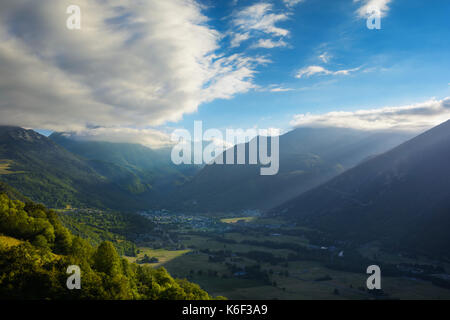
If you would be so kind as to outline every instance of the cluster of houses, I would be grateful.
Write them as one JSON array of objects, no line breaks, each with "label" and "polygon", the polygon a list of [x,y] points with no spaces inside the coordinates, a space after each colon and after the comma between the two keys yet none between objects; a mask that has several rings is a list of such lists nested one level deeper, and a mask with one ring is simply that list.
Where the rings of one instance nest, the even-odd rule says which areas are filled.
[{"label": "cluster of houses", "polygon": [[140,213],[137,213],[149,219],[157,224],[177,224],[184,228],[191,229],[198,231],[217,232],[221,233],[226,232],[232,230],[231,226],[222,223],[217,219],[203,216],[199,215],[190,215],[182,214],[170,213],[166,210],[157,210],[153,211],[138,212]]}]

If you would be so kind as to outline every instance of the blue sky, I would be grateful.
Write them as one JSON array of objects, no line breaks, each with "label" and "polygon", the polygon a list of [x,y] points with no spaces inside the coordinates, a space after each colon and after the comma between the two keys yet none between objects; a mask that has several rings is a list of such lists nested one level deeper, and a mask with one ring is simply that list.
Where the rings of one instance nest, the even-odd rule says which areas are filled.
[{"label": "blue sky", "polygon": [[[445,0],[149,0],[140,2],[117,0],[41,0],[38,5],[33,0],[3,0],[0,4],[0,93],[0,123],[37,129],[46,134],[55,131],[69,131],[87,139],[140,143],[152,147],[167,146],[172,130],[179,128],[193,129],[194,120],[202,120],[204,128],[279,128],[286,131],[298,126],[337,126],[368,130],[389,129],[418,130],[431,127],[450,118],[450,36],[450,2]],[[66,27],[73,14],[65,12],[70,5],[79,6],[81,15],[80,29],[74,30]],[[366,23],[369,8],[377,8],[381,15],[381,29],[368,29]]]},{"label": "blue sky", "polygon": [[[361,4],[350,1],[304,0],[289,11],[289,18],[276,24],[290,31],[285,41],[289,44],[285,47],[268,49],[251,47],[255,40],[244,41],[239,49],[249,54],[265,56],[273,62],[259,68],[254,82],[263,88],[275,85],[292,91],[276,92],[253,90],[228,100],[218,100],[202,105],[197,113],[186,115],[180,125],[190,128],[194,120],[203,120],[210,127],[252,127],[256,125],[260,127],[274,126],[289,130],[292,116],[299,113],[320,114],[337,110],[351,111],[389,106],[403,106],[425,101],[433,97],[440,99],[450,96],[450,18],[450,1],[395,0],[390,3],[388,12],[381,19],[381,30],[368,30],[366,20],[354,14]],[[237,11],[261,2],[241,0],[235,5],[230,1],[204,1],[209,8],[206,12],[217,29],[225,31],[230,28],[230,17]],[[331,70],[361,68],[348,75],[317,75],[299,79],[295,77],[297,71],[312,64]],[[287,11],[282,1],[272,1],[273,12],[282,14]],[[326,54],[326,63],[320,56]]]}]

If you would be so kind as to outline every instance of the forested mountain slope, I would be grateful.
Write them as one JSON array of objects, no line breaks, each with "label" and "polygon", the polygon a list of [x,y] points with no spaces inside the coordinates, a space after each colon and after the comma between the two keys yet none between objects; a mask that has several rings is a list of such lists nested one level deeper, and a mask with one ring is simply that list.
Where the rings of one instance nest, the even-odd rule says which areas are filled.
[{"label": "forested mountain slope", "polygon": [[303,224],[315,227],[331,233],[340,238],[362,241],[380,240],[391,247],[406,248],[423,252],[450,256],[450,185],[450,120],[385,153],[364,162],[322,185],[272,210],[271,214],[295,220]]}]

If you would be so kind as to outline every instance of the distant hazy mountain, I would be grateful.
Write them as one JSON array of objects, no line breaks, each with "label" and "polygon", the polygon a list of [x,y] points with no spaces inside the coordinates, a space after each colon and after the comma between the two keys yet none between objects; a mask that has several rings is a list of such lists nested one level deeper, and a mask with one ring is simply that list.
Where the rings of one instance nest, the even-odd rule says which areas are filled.
[{"label": "distant hazy mountain", "polygon": [[178,202],[172,202],[185,210],[219,212],[239,211],[245,209],[252,209],[265,210],[280,204],[320,184],[362,161],[366,158],[383,152],[407,140],[411,135],[403,133],[383,132],[368,132],[338,128],[298,128],[280,137],[280,157],[279,174],[271,176],[260,176],[260,165],[207,165],[191,180],[182,186],[173,197]]},{"label": "distant hazy mountain", "polygon": [[[86,157],[81,156],[67,150],[52,140],[31,130],[14,127],[0,126],[0,181],[4,181],[34,201],[40,202],[52,207],[65,207],[66,205],[108,208],[126,210],[134,210],[148,208],[157,204],[160,199],[161,190],[155,180],[163,181],[162,186],[166,183],[175,183],[175,178],[170,180],[171,175],[168,171],[160,170],[153,171],[141,169],[134,161],[140,156],[144,157],[148,154],[147,166],[151,167],[151,162],[155,157],[150,149],[136,145],[120,145],[97,143],[84,144],[78,143],[72,144],[85,152]],[[175,172],[173,176],[183,180],[180,173]],[[98,159],[88,157],[89,154],[98,155]],[[115,149],[122,149],[124,157]],[[103,161],[117,159],[116,163]],[[61,143],[63,139],[54,139]],[[158,179],[158,173],[164,176]]]},{"label": "distant hazy mountain", "polygon": [[352,239],[360,241],[379,240],[392,248],[413,249],[425,253],[450,255],[450,120],[440,125],[408,141],[390,151],[366,161],[322,185],[272,210],[271,215],[280,215],[329,232],[340,238]]},{"label": "distant hazy mountain", "polygon": [[111,205],[115,198],[122,199],[119,189],[111,185],[107,180],[92,169],[87,162],[67,151],[46,137],[33,131],[15,127],[0,126],[0,159],[8,165],[8,169],[1,172],[0,179],[12,186],[25,195],[36,201],[56,207],[60,207],[67,204],[78,205],[84,204],[94,206],[103,203]]},{"label": "distant hazy mountain", "polygon": [[89,161],[91,166],[98,172],[120,185],[126,188],[131,192],[139,194],[151,191],[158,194],[158,198],[166,196],[168,192],[176,186],[185,182],[187,178],[196,173],[198,168],[193,166],[176,166],[171,161],[170,155],[171,149],[165,149],[153,150],[140,144],[122,143],[116,143],[97,141],[89,141],[77,139],[77,137],[67,133],[53,133],[49,138],[71,152]]}]

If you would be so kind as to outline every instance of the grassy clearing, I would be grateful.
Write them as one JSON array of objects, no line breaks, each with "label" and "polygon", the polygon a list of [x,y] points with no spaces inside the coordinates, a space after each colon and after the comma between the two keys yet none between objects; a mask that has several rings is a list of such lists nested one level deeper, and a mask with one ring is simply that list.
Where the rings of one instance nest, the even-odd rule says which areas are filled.
[{"label": "grassy clearing", "polygon": [[367,245],[362,248],[358,250],[362,255],[368,258],[376,257],[380,260],[389,263],[395,264],[406,263],[413,264],[422,263],[437,266],[442,266],[449,271],[450,267],[450,263],[438,262],[429,258],[423,256],[419,256],[415,258],[408,257],[402,256],[404,255],[388,253],[382,250],[378,244],[372,243],[374,244]]},{"label": "grassy clearing", "polygon": [[15,172],[10,171],[10,167],[12,163],[12,161],[8,160],[0,160],[0,175],[4,175],[13,173]]},{"label": "grassy clearing", "polygon": [[240,221],[247,222],[251,222],[255,220],[257,218],[255,217],[237,217],[233,218],[225,218],[220,220],[221,222],[231,224],[236,223]]},{"label": "grassy clearing", "polygon": [[387,278],[382,279],[382,285],[383,289],[387,292],[392,292],[391,296],[403,299],[417,300],[434,300],[441,299],[450,300],[450,290],[432,285],[430,282],[408,278],[389,278],[385,277]]},{"label": "grassy clearing", "polygon": [[12,160],[0,159],[0,175],[6,175],[10,174],[25,173],[22,171],[11,171],[11,166],[13,165],[13,161]]},{"label": "grassy clearing", "polygon": [[234,240],[239,242],[244,240],[261,241],[268,241],[282,243],[291,243],[302,244],[306,246],[309,242],[305,237],[299,236],[291,236],[280,234],[274,233],[270,235],[265,237],[261,237],[261,235],[255,234],[249,232],[245,234],[234,232],[236,233],[226,233],[225,238]]},{"label": "grassy clearing", "polygon": [[[253,251],[259,251],[268,252],[281,257],[286,257],[290,253],[294,253],[293,251],[286,249],[275,249],[259,246],[238,243],[234,244],[221,242],[207,236],[193,236],[189,235],[189,239],[182,242],[188,247],[194,248],[198,250],[207,249],[214,251],[220,250],[224,250],[231,251],[235,253]],[[243,236],[238,238],[234,238],[233,236],[238,234],[233,233],[226,235],[225,239],[231,239],[240,241],[245,239],[252,240],[257,239],[264,240],[260,238],[249,237]]]},{"label": "grassy clearing", "polygon": [[268,296],[273,287],[264,285],[260,282],[255,280],[251,280],[234,278],[224,279],[206,276],[195,276],[189,279],[198,284],[204,289],[216,295],[224,296],[230,299],[259,299],[264,300],[268,299]]},{"label": "grassy clearing", "polygon": [[7,246],[5,247],[10,247],[19,245],[24,241],[18,240],[18,239],[7,236],[0,235],[0,244]]},{"label": "grassy clearing", "polygon": [[158,263],[144,264],[149,265],[153,267],[158,267],[163,265],[167,263],[172,260],[184,255],[191,251],[190,249],[184,250],[178,250],[174,251],[162,249],[153,249],[145,247],[139,247],[139,254],[135,257],[125,257],[128,261],[132,262],[136,262],[138,259],[142,258],[146,255],[157,258],[159,261]]},{"label": "grassy clearing", "polygon": [[189,277],[193,273],[198,274],[199,271],[205,274],[210,270],[215,271],[222,274],[227,272],[227,267],[220,263],[213,263],[208,260],[208,255],[200,253],[194,253],[192,254],[187,254],[171,260],[164,264],[164,267],[171,271],[170,272],[182,278]]},{"label": "grassy clearing", "polygon": [[[8,248],[20,245],[21,244],[25,242],[23,241],[12,237],[0,235],[0,245],[2,245]],[[51,253],[51,255],[54,259],[58,260],[62,258],[62,255]]]}]

